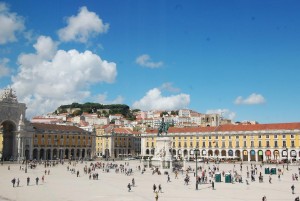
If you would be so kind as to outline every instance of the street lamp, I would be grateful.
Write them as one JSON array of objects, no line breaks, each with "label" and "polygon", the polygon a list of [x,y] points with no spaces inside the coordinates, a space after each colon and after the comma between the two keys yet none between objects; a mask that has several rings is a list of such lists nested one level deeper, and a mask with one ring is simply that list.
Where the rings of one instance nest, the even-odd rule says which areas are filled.
[{"label": "street lamp", "polygon": [[198,154],[199,156],[200,150],[198,149],[194,149],[194,153],[196,157],[196,190],[198,190],[198,182],[197,177],[198,179],[198,173],[197,160]]},{"label": "street lamp", "polygon": [[287,158],[287,166],[286,170],[288,170],[288,165],[289,161],[288,156],[288,148],[286,146]]}]

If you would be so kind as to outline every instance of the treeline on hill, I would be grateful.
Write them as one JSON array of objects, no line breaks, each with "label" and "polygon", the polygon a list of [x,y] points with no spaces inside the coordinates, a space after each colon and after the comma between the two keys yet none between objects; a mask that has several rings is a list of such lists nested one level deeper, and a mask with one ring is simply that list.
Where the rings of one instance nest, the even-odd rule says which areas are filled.
[{"label": "treeline on hill", "polygon": [[[136,119],[133,113],[139,111],[138,109],[130,111],[130,107],[124,104],[115,104],[105,105],[97,103],[92,103],[88,102],[83,104],[77,103],[73,103],[69,105],[61,105],[56,112],[57,113],[66,113],[70,109],[80,108],[80,110],[76,110],[71,114],[75,116],[76,116],[80,115],[85,112],[86,113],[96,113],[100,116],[104,116],[107,117],[112,114],[121,114],[127,119],[132,120]],[[98,111],[101,110],[102,108],[102,111]]]}]

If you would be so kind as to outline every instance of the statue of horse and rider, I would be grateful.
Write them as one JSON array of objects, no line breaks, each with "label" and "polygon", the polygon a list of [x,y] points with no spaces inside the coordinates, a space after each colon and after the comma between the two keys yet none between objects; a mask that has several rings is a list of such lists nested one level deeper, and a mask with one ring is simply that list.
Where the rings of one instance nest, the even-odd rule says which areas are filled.
[{"label": "statue of horse and rider", "polygon": [[162,118],[162,121],[158,129],[158,134],[157,135],[159,136],[163,134],[163,133],[167,134],[168,130],[170,126],[169,127],[169,123],[165,123],[164,120],[164,118]]}]

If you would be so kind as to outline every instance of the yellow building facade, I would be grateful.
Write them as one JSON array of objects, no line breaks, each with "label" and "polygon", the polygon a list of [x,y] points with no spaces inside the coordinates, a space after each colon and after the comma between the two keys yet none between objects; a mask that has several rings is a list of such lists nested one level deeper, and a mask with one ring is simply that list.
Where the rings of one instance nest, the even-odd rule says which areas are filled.
[{"label": "yellow building facade", "polygon": [[[74,126],[70,126],[50,124],[41,124],[35,123],[32,124],[34,132],[33,135],[33,146],[28,151],[28,153],[25,153],[26,158],[39,159],[45,160],[64,159],[91,159],[94,155],[94,150],[95,148],[94,143],[95,139],[95,135],[80,128]],[[29,156],[32,155],[32,157]]]},{"label": "yellow building facade", "polygon": [[104,126],[96,128],[96,155],[99,157],[107,158],[120,159],[130,157],[139,156],[140,154],[141,147],[140,140],[140,133],[130,130],[132,129],[126,128],[116,128],[112,125],[107,125],[109,126]]},{"label": "yellow building facade", "polygon": [[[194,149],[200,149],[200,157],[207,158],[217,158],[222,159],[235,158],[244,161],[265,161],[272,160],[276,161],[284,159],[289,159],[298,160],[300,157],[300,123],[281,123],[279,124],[266,124],[244,125],[221,125],[217,127],[178,128],[169,128],[167,135],[172,139],[172,150],[170,150],[174,158],[189,159],[194,158]],[[141,152],[143,156],[154,156],[156,146],[157,130],[149,130],[141,135]]]}]

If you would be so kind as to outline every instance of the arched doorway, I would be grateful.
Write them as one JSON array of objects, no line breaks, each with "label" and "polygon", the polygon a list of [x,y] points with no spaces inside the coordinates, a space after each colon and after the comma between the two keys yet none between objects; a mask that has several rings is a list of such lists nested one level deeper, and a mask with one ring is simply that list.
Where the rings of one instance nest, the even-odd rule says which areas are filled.
[{"label": "arched doorway", "polygon": [[49,149],[47,149],[46,154],[46,160],[51,160],[51,150]]},{"label": "arched doorway", "polygon": [[258,156],[258,161],[263,161],[263,155],[264,155],[262,150],[260,150],[257,152]]},{"label": "arched doorway", "polygon": [[188,153],[188,151],[185,149],[183,153],[185,159],[186,157],[187,159]]},{"label": "arched doorway", "polygon": [[15,137],[14,136],[14,132],[16,131],[16,127],[14,123],[12,121],[6,120],[8,121],[5,121],[1,124],[3,137],[3,150],[1,150],[0,151],[2,151],[2,160],[8,160],[12,159],[12,160],[16,159],[17,156],[14,156],[14,141]]},{"label": "arched doorway", "polygon": [[235,153],[235,157],[237,158],[241,158],[241,154],[240,150],[236,150]]},{"label": "arched doorway", "polygon": [[149,155],[150,153],[149,149],[146,149],[146,155]]},{"label": "arched doorway", "polygon": [[215,150],[214,154],[216,155],[214,156],[219,156],[219,150]]},{"label": "arched doorway", "polygon": [[251,150],[250,153],[250,161],[256,161],[256,154],[255,150]]},{"label": "arched doorway", "polygon": [[43,150],[42,148],[40,151],[40,159],[41,159],[45,160],[44,156],[45,152],[44,148]]},{"label": "arched doorway", "polygon": [[224,157],[226,157],[226,150],[222,150],[221,152],[221,156]]},{"label": "arched doorway", "polygon": [[279,151],[278,150],[274,150],[273,155],[274,155],[274,159],[277,160],[279,159]]},{"label": "arched doorway", "polygon": [[267,160],[271,160],[271,151],[270,150],[266,150],[265,153],[266,158]]},{"label": "arched doorway", "polygon": [[248,151],[247,150],[243,150],[243,161],[248,161]]},{"label": "arched doorway", "polygon": [[65,157],[63,158],[69,159],[69,149],[66,149],[65,152]]},{"label": "arched doorway", "polygon": [[53,151],[53,155],[52,159],[55,160],[59,157],[58,156],[57,149],[54,149]]},{"label": "arched doorway", "polygon": [[213,156],[213,151],[212,150],[208,150],[208,156]]},{"label": "arched doorway", "polygon": [[73,149],[71,149],[71,157],[70,155],[71,160],[74,160],[75,156],[75,150]]},{"label": "arched doorway", "polygon": [[[82,149],[82,156],[80,157],[85,158],[86,157],[85,154],[85,149]],[[116,153],[115,152],[115,154],[116,154]]]},{"label": "arched doorway", "polygon": [[33,159],[38,160],[38,151],[39,150],[35,149],[33,151]]}]

